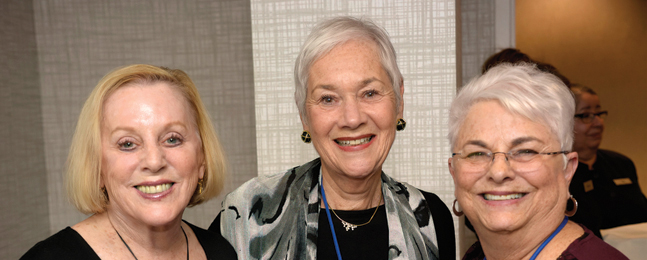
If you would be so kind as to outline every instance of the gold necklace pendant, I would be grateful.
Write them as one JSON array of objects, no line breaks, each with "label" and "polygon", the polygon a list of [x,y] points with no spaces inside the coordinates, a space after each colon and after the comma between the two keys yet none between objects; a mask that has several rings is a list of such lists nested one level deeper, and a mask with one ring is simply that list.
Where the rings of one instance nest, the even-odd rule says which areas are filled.
[{"label": "gold necklace pendant", "polygon": [[355,231],[353,230],[359,226],[352,224],[340,219],[340,220],[342,223],[346,231],[349,231],[349,228],[351,231]]},{"label": "gold necklace pendant", "polygon": [[331,210],[336,217],[340,220],[344,227],[346,231],[354,231],[357,227],[366,225],[370,223],[374,217],[379,208],[379,206],[377,206],[371,217],[366,223],[360,224],[353,224],[345,221],[338,216],[334,210],[335,209],[331,209]]}]

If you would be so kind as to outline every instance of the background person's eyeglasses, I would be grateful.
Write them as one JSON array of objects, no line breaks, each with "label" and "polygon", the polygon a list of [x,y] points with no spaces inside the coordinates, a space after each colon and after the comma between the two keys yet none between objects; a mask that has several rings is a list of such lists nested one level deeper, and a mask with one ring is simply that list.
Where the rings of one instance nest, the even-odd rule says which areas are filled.
[{"label": "background person's eyeglasses", "polygon": [[540,155],[548,155],[565,154],[569,153],[568,151],[546,152],[540,152],[530,149],[520,149],[507,152],[494,152],[483,150],[465,150],[461,152],[453,153],[451,157],[458,156],[459,161],[466,171],[471,172],[479,172],[477,173],[485,172],[494,160],[496,154],[500,153],[504,155],[511,168],[516,171],[523,172],[530,172],[539,169],[543,163],[543,161],[539,159]]},{"label": "background person's eyeglasses", "polygon": [[575,118],[579,118],[583,123],[591,123],[596,116],[602,118],[600,119],[605,119],[608,114],[608,111],[600,111],[602,112],[594,113],[585,113],[575,114],[574,116]]}]

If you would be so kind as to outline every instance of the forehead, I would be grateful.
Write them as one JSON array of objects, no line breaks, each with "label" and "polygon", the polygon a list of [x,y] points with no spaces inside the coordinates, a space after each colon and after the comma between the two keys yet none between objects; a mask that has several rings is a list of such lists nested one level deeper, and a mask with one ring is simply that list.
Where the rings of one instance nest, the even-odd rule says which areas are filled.
[{"label": "forehead", "polygon": [[589,93],[583,92],[585,93],[580,94],[578,99],[577,106],[577,110],[586,110],[591,109],[600,108],[600,101],[598,96]]},{"label": "forehead", "polygon": [[108,119],[112,116],[120,116],[116,119],[124,120],[128,117],[139,117],[155,115],[159,117],[180,117],[185,120],[191,120],[195,121],[195,117],[189,115],[193,114],[188,101],[180,90],[176,87],[167,82],[160,81],[151,83],[131,83],[123,85],[110,94],[103,103],[103,119]]},{"label": "forehead", "polygon": [[374,76],[381,76],[386,75],[386,71],[382,67],[380,58],[377,47],[375,43],[364,39],[353,39],[334,47],[332,50],[315,61],[310,68],[310,77],[313,81],[322,80],[333,79],[344,74],[347,79],[349,72],[358,73]]},{"label": "forehead", "polygon": [[509,111],[505,108],[497,101],[480,101],[472,106],[466,116],[459,130],[456,147],[461,147],[469,143],[479,142],[484,143],[492,149],[501,148],[512,148],[509,146],[520,140],[538,140],[539,143],[549,144],[555,142],[556,144],[556,139],[547,126],[543,124],[529,119],[521,115]]}]

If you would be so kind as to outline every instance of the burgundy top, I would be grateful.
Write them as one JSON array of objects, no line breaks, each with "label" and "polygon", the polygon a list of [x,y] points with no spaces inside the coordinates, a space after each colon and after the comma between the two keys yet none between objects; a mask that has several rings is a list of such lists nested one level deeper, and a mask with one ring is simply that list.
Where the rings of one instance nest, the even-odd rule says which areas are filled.
[{"label": "burgundy top", "polygon": [[[580,237],[572,242],[569,246],[557,259],[560,260],[607,260],[611,259],[616,260],[630,260],[619,251],[608,244],[593,234],[591,230],[582,225],[579,225],[584,229],[585,233]],[[485,257],[479,241],[476,241],[467,251],[462,260],[481,260]]]}]

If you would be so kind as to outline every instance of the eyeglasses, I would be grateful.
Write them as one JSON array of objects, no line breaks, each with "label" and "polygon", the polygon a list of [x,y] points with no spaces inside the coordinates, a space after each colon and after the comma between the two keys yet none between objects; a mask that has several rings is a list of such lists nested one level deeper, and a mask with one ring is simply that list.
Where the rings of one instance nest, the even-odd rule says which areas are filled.
[{"label": "eyeglasses", "polygon": [[461,152],[453,153],[451,157],[458,156],[458,160],[464,169],[469,172],[485,172],[487,169],[494,160],[496,154],[503,154],[512,169],[519,172],[529,172],[534,171],[540,168],[542,164],[542,160],[539,160],[540,155],[548,155],[565,154],[569,153],[568,151],[546,152],[540,152],[530,149],[519,149],[506,152],[493,152],[485,150],[468,149]]},{"label": "eyeglasses", "polygon": [[602,112],[594,113],[585,113],[575,114],[574,116],[575,118],[579,118],[583,123],[591,123],[596,116],[602,119],[606,118],[607,114],[608,116],[608,111],[600,111]]}]

